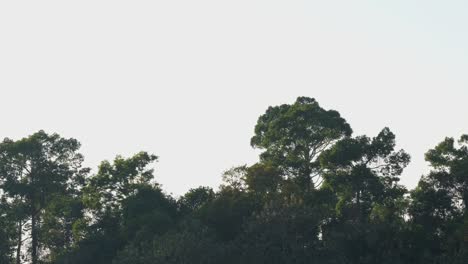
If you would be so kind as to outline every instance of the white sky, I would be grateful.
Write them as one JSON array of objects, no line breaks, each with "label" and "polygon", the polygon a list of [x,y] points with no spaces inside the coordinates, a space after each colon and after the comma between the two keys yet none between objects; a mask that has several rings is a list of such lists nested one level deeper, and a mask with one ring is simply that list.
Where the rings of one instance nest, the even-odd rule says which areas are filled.
[{"label": "white sky", "polygon": [[423,154],[446,136],[457,136],[468,131],[468,89],[468,2],[451,0],[336,1],[248,0],[224,1],[220,0],[122,1],[61,1],[0,1],[0,137],[20,138],[41,129],[80,139],[88,165],[94,167],[103,159],[111,159],[117,154],[129,155],[143,149],[161,157],[156,167],[157,179],[169,193],[181,194],[193,186],[206,185],[217,187],[222,171],[236,165],[256,162],[258,154],[249,144],[257,118],[271,105],[293,102],[297,96],[315,97],[323,107],[339,110],[352,126],[356,134],[376,135],[384,126],[388,126],[396,133],[399,147],[407,150],[414,159],[401,181],[412,188],[427,169]]}]

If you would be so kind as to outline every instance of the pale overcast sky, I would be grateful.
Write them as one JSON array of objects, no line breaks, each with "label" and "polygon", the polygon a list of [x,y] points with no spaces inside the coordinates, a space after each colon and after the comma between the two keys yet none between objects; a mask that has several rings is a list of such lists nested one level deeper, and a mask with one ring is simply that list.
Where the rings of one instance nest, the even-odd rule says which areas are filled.
[{"label": "pale overcast sky", "polygon": [[412,188],[427,169],[423,154],[446,136],[457,136],[468,131],[468,2],[449,0],[335,1],[251,0],[94,1],[55,1],[0,1],[0,137],[22,138],[40,129],[80,139],[88,165],[94,167],[103,159],[111,159],[117,154],[129,155],[144,149],[161,157],[155,167],[157,179],[169,193],[180,194],[199,185],[218,186],[222,171],[236,165],[256,162],[258,154],[249,144],[257,118],[271,105],[293,102],[297,96],[315,97],[323,107],[338,110],[352,126],[356,134],[376,135],[386,125],[396,133],[398,146],[407,150],[414,158],[401,181]]}]

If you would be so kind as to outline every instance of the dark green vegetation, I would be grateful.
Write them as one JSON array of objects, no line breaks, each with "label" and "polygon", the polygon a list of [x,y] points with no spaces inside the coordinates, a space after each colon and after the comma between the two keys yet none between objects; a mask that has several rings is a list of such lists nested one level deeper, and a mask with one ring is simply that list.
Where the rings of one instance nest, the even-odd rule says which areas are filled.
[{"label": "dark green vegetation", "polygon": [[199,187],[178,198],[165,194],[154,180],[151,165],[158,157],[142,152],[128,158],[118,156],[112,162],[103,161],[95,174],[82,166],[83,157],[79,152],[80,142],[40,131],[22,140],[5,139],[0,145],[0,263],[86,263],[141,264],[156,263],[199,264],[222,263],[267,264],[307,263],[340,264],[457,263],[468,264],[468,136],[464,134],[459,141],[449,138],[427,152],[426,159],[431,165],[431,172],[423,177],[412,192],[399,184],[399,177],[411,158],[402,150],[395,150],[395,136],[387,127],[373,137],[352,135],[352,128],[338,112],[324,110],[314,99],[301,97],[293,104],[271,107],[259,118],[251,144],[263,151],[257,164],[232,168],[223,175],[224,184],[216,192],[208,187]]}]

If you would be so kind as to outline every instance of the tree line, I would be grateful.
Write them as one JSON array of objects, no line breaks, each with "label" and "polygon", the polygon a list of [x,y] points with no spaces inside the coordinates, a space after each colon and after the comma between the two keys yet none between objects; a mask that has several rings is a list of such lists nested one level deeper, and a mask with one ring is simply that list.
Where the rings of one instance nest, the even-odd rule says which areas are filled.
[{"label": "tree line", "polygon": [[388,127],[375,136],[354,135],[351,126],[337,111],[323,109],[314,98],[300,97],[293,103],[270,107],[259,117],[250,144],[262,151],[258,163],[230,168],[222,175],[223,183],[217,190],[207,187],[193,188],[179,198],[165,193],[154,179],[152,165],[159,157],[143,151],[130,157],[117,156],[113,161],[102,161],[95,173],[84,166],[79,141],[40,131],[19,140],[5,138],[0,144],[0,263],[65,264],[91,263],[128,264],[168,263],[180,264],[251,263],[286,264],[290,263],[357,264],[376,263],[467,264],[468,257],[468,135],[463,135],[457,140],[447,137],[439,144],[428,150],[425,156],[431,167],[430,173],[422,176],[416,188],[411,191],[399,183],[401,174],[410,161],[410,156],[403,150],[396,149],[395,136]]}]

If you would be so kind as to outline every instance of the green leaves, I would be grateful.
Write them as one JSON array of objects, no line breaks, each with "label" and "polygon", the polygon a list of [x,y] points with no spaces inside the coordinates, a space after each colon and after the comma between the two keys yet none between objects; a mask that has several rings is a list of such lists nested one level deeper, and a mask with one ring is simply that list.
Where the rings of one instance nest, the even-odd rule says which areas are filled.
[{"label": "green leaves", "polygon": [[294,103],[271,107],[258,119],[251,145],[262,150],[259,162],[231,168],[222,175],[223,182],[218,190],[207,187],[194,188],[176,199],[164,193],[154,179],[153,163],[158,157],[143,151],[129,157],[117,156],[113,161],[103,161],[94,174],[82,166],[83,157],[79,152],[80,142],[40,131],[20,140],[5,139],[0,144],[0,263],[24,262],[26,255],[34,263],[54,264],[195,263],[220,263],[233,264],[283,263],[366,264],[385,263],[415,264],[465,263],[468,252],[463,236],[468,222],[468,135],[464,135],[457,141],[449,137],[427,152],[426,157],[432,169],[409,195],[405,187],[399,184],[400,177],[411,158],[405,151],[396,149],[396,136],[386,127],[373,138],[365,135],[353,137],[350,125],[335,110],[324,110],[314,98],[299,97]]},{"label": "green leaves", "polygon": [[141,152],[129,158],[124,158],[118,155],[111,164],[109,161],[103,161],[99,166],[97,174],[89,178],[87,185],[84,190],[84,195],[83,199],[87,206],[102,213],[109,210],[117,210],[120,206],[123,200],[135,193],[139,186],[149,185],[153,179],[153,169],[147,167],[153,162],[157,160],[157,156],[149,154],[145,152]]},{"label": "green leaves", "polygon": [[[37,264],[39,255],[39,243],[50,249],[52,255],[71,245],[73,241],[70,232],[71,226],[76,219],[81,217],[81,213],[67,214],[69,208],[73,211],[71,203],[65,202],[76,199],[83,180],[89,169],[82,167],[83,157],[78,151],[81,145],[77,140],[63,138],[56,134],[48,134],[41,130],[28,137],[15,141],[6,138],[0,145],[0,187],[9,201],[13,201],[19,213],[14,220],[18,226],[18,238],[16,242],[19,254],[16,258],[21,257],[22,247],[23,224],[30,221],[31,225],[30,235],[31,239],[30,248],[32,264]],[[58,206],[62,202],[67,206]]]},{"label": "green leaves", "polygon": [[468,218],[468,162],[467,135],[462,135],[458,143],[452,138],[447,138],[426,153],[426,159],[432,166],[430,173],[421,178],[416,189],[411,192],[412,200],[408,211],[411,217],[410,227],[420,239],[412,242],[419,247],[420,257],[423,261],[429,259],[435,259],[441,263],[463,263],[468,255],[466,249],[466,242],[462,235],[464,226]]},{"label": "green leaves", "polygon": [[255,128],[255,134],[251,140],[251,145],[264,150],[261,156],[262,161],[268,161],[274,164],[280,168],[285,176],[298,179],[298,183],[303,189],[307,189],[313,185],[312,178],[320,176],[320,169],[316,161],[319,154],[340,139],[350,136],[352,132],[351,128],[347,122],[336,111],[322,109],[315,99],[304,97],[299,97],[294,104],[290,105],[285,104],[277,107],[269,107],[265,114],[260,117]]},{"label": "green leaves", "polygon": [[448,191],[452,197],[452,201],[454,205],[461,203],[465,211],[468,206],[468,158],[467,135],[463,135],[458,142],[458,147],[453,138],[447,138],[436,146],[434,149],[429,150],[426,154],[426,159],[431,165],[433,169],[427,177],[421,180],[429,182],[437,189],[444,189]]}]

